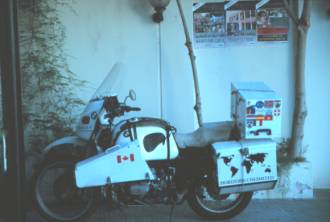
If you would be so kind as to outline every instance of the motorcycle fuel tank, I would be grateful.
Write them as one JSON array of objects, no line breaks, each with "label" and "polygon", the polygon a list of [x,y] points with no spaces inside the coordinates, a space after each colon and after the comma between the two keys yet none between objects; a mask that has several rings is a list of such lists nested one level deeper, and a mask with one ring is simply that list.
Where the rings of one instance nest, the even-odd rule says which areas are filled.
[{"label": "motorcycle fuel tank", "polygon": [[124,182],[140,181],[147,180],[154,180],[154,177],[150,169],[142,155],[140,145],[138,141],[134,141],[124,145],[118,145],[107,149],[105,152],[89,158],[85,160],[78,162],[76,165],[75,171],[76,185],[80,188],[92,187]]},{"label": "motorcycle fuel tank", "polygon": [[168,156],[167,152],[168,146],[168,142],[169,140],[170,159],[174,159],[178,156],[179,152],[177,145],[172,132],[169,132],[169,138],[167,141],[167,133],[165,127],[161,125],[160,120],[151,118],[134,118],[125,123],[129,126],[125,127],[120,126],[116,128],[125,128],[124,130],[117,132],[118,136],[114,135],[117,139],[116,140],[116,144],[120,145],[125,144],[133,140],[138,140],[141,147],[141,153],[143,157],[146,161],[159,160],[167,160]]}]

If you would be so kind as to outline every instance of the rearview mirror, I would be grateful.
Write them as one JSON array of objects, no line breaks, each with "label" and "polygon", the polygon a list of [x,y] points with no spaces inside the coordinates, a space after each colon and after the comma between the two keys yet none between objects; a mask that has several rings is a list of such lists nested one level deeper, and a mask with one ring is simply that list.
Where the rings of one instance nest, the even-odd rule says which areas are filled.
[{"label": "rearview mirror", "polygon": [[129,98],[133,101],[137,100],[136,99],[136,94],[134,90],[132,88],[129,92]]},{"label": "rearview mirror", "polygon": [[132,89],[130,90],[129,91],[129,95],[127,96],[126,97],[124,101],[124,103],[125,105],[128,98],[129,98],[133,101],[137,100],[136,99],[136,94],[134,90]]}]

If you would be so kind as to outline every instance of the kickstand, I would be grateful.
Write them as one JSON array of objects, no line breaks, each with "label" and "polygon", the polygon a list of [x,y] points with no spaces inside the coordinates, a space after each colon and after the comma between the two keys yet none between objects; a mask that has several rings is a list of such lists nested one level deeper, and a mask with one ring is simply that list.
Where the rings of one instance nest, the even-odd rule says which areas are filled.
[{"label": "kickstand", "polygon": [[184,190],[183,192],[179,193],[176,194],[176,200],[174,200],[171,206],[170,211],[169,222],[172,222],[172,220],[174,209],[177,204],[182,204],[184,202],[186,194],[187,194],[188,190]]}]

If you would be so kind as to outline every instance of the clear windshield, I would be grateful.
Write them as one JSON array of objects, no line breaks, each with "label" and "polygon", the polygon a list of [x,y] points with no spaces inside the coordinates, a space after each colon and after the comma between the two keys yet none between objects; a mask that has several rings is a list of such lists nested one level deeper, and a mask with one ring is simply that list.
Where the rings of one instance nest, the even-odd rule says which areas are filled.
[{"label": "clear windshield", "polygon": [[104,79],[101,83],[101,84],[95,92],[92,98],[91,97],[92,100],[102,98],[105,96],[115,95],[117,94],[120,87],[123,83],[123,79],[124,80],[127,73],[125,70],[124,65],[121,63],[116,63],[111,69]]}]

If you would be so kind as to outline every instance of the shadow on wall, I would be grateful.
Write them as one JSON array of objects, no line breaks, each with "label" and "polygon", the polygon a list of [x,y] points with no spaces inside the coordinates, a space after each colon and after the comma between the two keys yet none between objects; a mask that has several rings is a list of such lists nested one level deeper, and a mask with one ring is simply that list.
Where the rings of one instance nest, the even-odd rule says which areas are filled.
[{"label": "shadow on wall", "polygon": [[[322,4],[322,1],[316,2],[315,3],[313,2],[312,6],[314,10],[320,12],[319,15],[321,18],[330,20],[330,0],[327,0],[328,2],[328,4]],[[324,6],[326,6],[327,5],[326,9]],[[324,0],[322,0],[324,1],[326,0]]]},{"label": "shadow on wall", "polygon": [[153,23],[152,18],[153,17],[151,17],[154,12],[153,9],[148,0],[140,0],[138,1],[128,1],[128,4],[132,10],[133,11],[137,14],[139,15],[139,16],[144,22],[149,23]]}]

